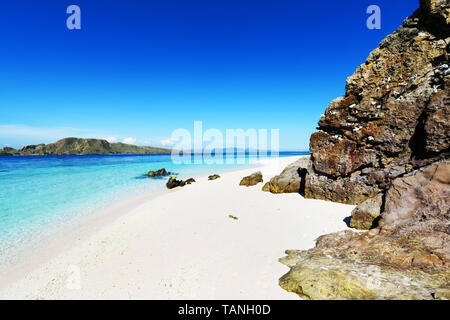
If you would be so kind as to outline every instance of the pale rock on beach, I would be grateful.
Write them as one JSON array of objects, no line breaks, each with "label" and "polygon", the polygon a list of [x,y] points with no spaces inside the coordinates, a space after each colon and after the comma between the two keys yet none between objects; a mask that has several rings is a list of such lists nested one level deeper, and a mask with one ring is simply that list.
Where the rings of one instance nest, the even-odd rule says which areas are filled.
[{"label": "pale rock on beach", "polygon": [[[239,186],[240,179],[255,172],[255,168],[248,168],[221,174],[221,178],[210,182],[207,177],[194,177],[197,182],[187,187],[168,191],[129,210],[107,224],[98,227],[96,232],[89,235],[74,234],[74,245],[21,274],[22,267],[15,268],[15,280],[7,282],[2,279],[0,283],[0,299],[24,298],[29,299],[299,299],[296,294],[286,292],[278,284],[279,277],[288,271],[287,267],[277,261],[287,248],[308,249],[314,246],[315,239],[321,235],[348,229],[344,219],[349,217],[354,206],[316,200],[308,200],[296,193],[276,195],[261,191],[261,185],[245,188]],[[260,170],[266,182],[299,157],[261,160]]]}]

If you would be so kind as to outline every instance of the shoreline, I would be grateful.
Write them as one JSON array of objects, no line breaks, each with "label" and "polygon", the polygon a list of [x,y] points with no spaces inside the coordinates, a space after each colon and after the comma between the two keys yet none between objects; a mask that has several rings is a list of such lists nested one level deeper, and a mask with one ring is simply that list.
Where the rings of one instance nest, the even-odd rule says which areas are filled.
[{"label": "shoreline", "polygon": [[[123,215],[145,203],[165,194],[179,191],[183,188],[167,189],[164,185],[164,189],[152,193],[146,194],[143,192],[138,195],[132,195],[131,192],[125,192],[117,202],[111,206],[96,208],[100,212],[92,216],[73,217],[68,221],[59,225],[54,229],[47,227],[43,232],[51,232],[51,235],[57,237],[57,240],[51,239],[47,234],[44,239],[40,239],[36,236],[32,236],[26,240],[28,244],[24,247],[17,250],[16,262],[0,264],[0,291],[8,285],[21,278],[27,273],[34,270],[47,261],[55,257],[66,249],[76,244],[80,239],[89,237],[116,220]],[[243,170],[243,168],[222,168],[214,172],[222,174],[235,171]],[[261,159],[252,164],[248,164],[245,168],[248,169],[263,166],[260,162],[265,160]],[[44,240],[36,247],[31,247],[28,242]],[[207,178],[211,173],[198,175],[197,179]]]},{"label": "shoreline", "polygon": [[[140,195],[130,200],[123,200],[111,207],[102,209],[101,213],[94,217],[83,217],[76,221],[70,221],[63,225],[60,230],[53,231],[58,238],[57,240],[44,239],[44,244],[39,245],[36,252],[29,253],[35,248],[25,248],[19,255],[18,262],[4,265],[2,266],[2,274],[0,277],[0,291],[9,284],[23,277],[27,272],[31,272],[46,262],[55,257],[68,248],[76,244],[80,239],[89,237],[102,228],[113,222],[123,214],[130,210],[132,210],[142,204],[164,194],[168,190],[164,190],[156,194],[144,195]],[[31,238],[26,241],[31,241],[35,238]]]},{"label": "shoreline", "polygon": [[[90,223],[56,241],[58,246],[46,248],[45,253],[35,253],[24,266],[0,280],[0,299],[97,299],[101,296],[107,299],[177,299],[181,298],[206,299],[222,298],[227,299],[297,299],[296,295],[288,293],[278,287],[278,278],[288,269],[277,261],[288,248],[306,249],[314,245],[314,239],[323,234],[346,229],[344,218],[349,216],[353,206],[304,199],[298,194],[274,195],[261,191],[263,184],[252,187],[243,187],[238,185],[240,178],[259,170],[263,171],[264,183],[301,156],[259,160],[260,165],[232,170],[221,173],[221,178],[215,181],[208,181],[206,176],[193,177],[198,181],[191,185],[143,197],[140,201],[125,203],[108,214],[97,217]],[[78,290],[67,289],[67,269],[70,265],[79,267],[83,286]],[[309,219],[312,224],[303,231],[309,234],[297,235],[295,229],[275,237],[272,233],[274,228],[289,228],[298,223],[301,229]],[[312,213],[296,214],[294,208],[317,211],[314,218]],[[259,276],[253,277],[251,269],[261,269]],[[240,219],[234,222],[227,216],[232,214]],[[152,275],[142,275],[146,269]],[[252,277],[257,283],[247,283]],[[214,268],[219,271],[215,280]],[[216,284],[209,284],[209,277]],[[269,236],[264,234],[266,228]]]}]

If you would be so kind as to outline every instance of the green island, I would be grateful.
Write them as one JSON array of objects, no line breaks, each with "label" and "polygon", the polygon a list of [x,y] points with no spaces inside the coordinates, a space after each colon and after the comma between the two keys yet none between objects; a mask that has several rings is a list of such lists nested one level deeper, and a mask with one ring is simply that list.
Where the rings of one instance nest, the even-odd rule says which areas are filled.
[{"label": "green island", "polygon": [[0,150],[0,155],[3,156],[30,155],[89,155],[128,154],[167,154],[172,153],[170,149],[146,146],[137,146],[118,142],[116,143],[109,143],[108,141],[100,139],[90,139],[69,137],[50,144],[46,144],[30,145],[26,146],[21,149],[17,149],[6,147]]}]

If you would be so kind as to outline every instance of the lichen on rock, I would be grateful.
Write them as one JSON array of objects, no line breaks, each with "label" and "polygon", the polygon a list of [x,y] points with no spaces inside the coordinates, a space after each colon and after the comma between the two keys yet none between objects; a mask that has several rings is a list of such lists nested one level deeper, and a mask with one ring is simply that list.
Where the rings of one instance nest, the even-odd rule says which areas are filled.
[{"label": "lichen on rock", "polygon": [[[385,264],[372,260],[366,260],[356,253],[340,252],[331,248],[321,248],[320,239],[316,248],[306,251],[287,251],[288,256],[280,260],[292,269],[280,279],[280,286],[287,291],[296,293],[303,299],[328,299],[332,300],[355,299],[415,299],[426,300],[450,298],[450,289],[448,285],[450,278],[450,273],[448,269],[442,270],[425,270],[418,268],[404,268],[390,264]],[[331,236],[336,237],[341,237],[343,241],[348,241],[355,235],[348,235],[349,231]]]},{"label": "lichen on rock", "polygon": [[[450,161],[443,161],[419,170],[408,176],[397,179],[388,197],[388,202],[391,206],[384,212],[378,228],[362,233],[357,233],[349,230],[319,237],[314,248],[306,251],[287,251],[288,256],[279,260],[292,269],[280,279],[280,285],[286,290],[297,293],[303,298],[320,299],[450,299],[450,271],[449,267],[450,249],[449,199],[450,195]],[[414,193],[419,193],[419,197],[410,197]]]}]

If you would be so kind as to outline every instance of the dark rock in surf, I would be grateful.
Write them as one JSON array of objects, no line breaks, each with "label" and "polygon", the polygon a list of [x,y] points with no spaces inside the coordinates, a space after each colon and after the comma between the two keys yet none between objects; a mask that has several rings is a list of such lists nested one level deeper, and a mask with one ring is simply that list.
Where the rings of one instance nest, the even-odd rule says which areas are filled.
[{"label": "dark rock in surf", "polygon": [[170,175],[171,173],[165,170],[167,169],[163,168],[155,171],[149,171],[147,174],[148,177],[158,177]]},{"label": "dark rock in surf", "polygon": [[169,189],[173,189],[177,187],[183,187],[186,183],[184,181],[180,180],[176,180],[176,176],[171,176],[173,177],[170,177],[166,184],[166,187]]}]

